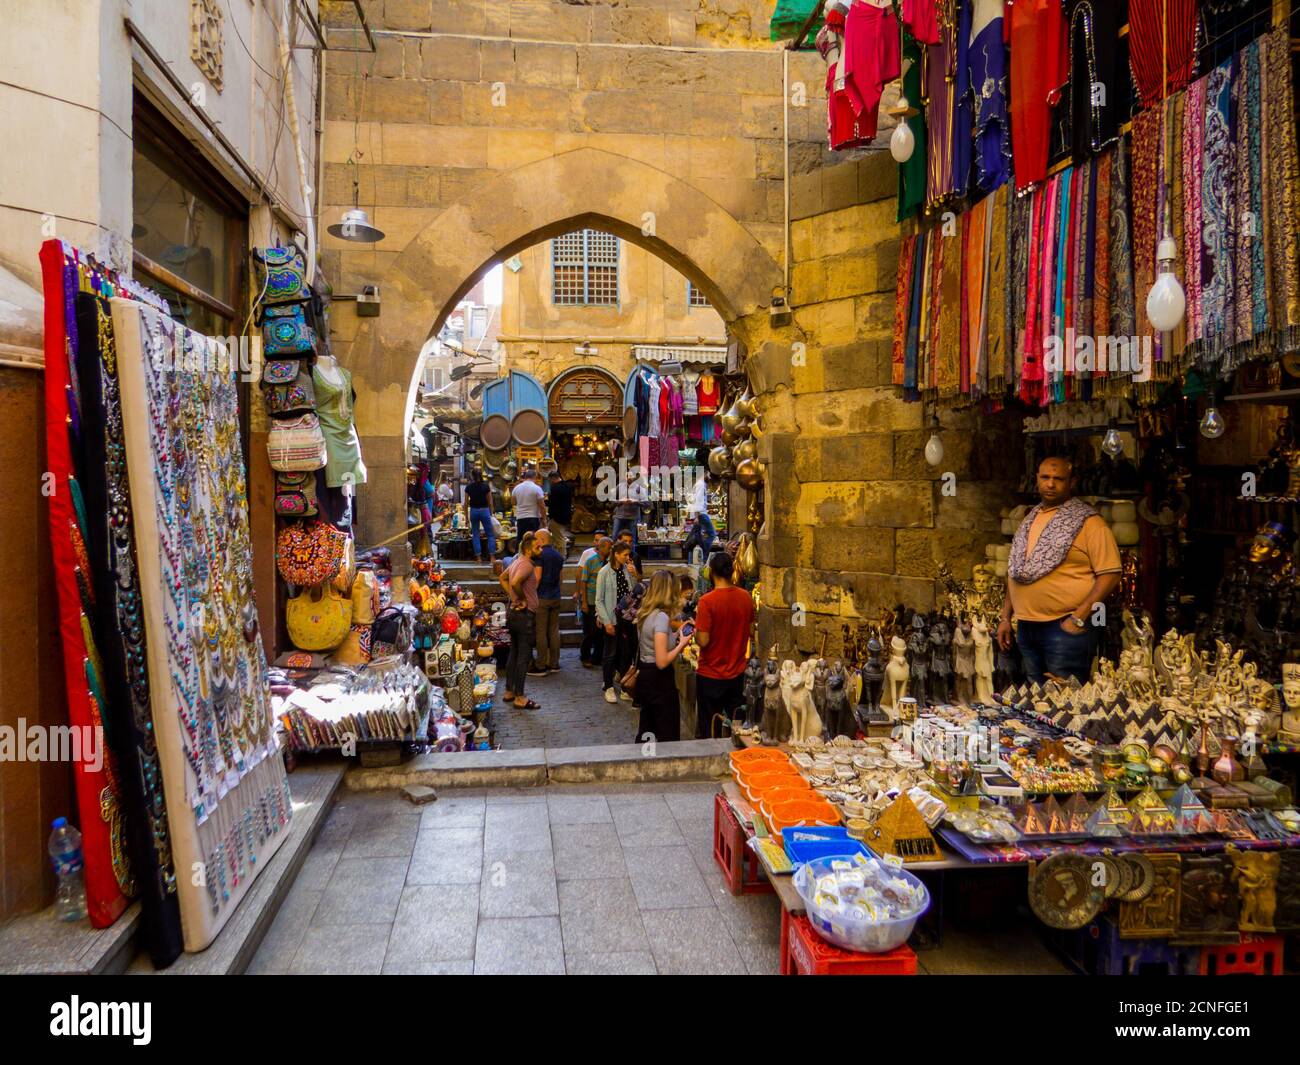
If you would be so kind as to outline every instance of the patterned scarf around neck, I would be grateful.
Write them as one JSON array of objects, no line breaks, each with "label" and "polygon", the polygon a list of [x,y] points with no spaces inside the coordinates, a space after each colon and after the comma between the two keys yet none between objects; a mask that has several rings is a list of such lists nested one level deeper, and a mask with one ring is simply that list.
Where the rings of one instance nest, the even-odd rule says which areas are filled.
[{"label": "patterned scarf around neck", "polygon": [[1013,540],[1008,565],[1008,572],[1011,578],[1022,584],[1033,583],[1057,568],[1064,560],[1084,522],[1097,511],[1081,499],[1071,498],[1061,505],[1049,520],[1036,541],[1032,553],[1027,550],[1028,535],[1035,519],[1044,508],[1042,502],[1031,509],[1018,529]]}]

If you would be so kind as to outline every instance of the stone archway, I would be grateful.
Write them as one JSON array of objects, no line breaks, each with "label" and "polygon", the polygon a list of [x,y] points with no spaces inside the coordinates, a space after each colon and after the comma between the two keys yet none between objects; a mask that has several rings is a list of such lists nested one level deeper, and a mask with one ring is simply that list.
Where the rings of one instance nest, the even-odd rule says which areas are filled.
[{"label": "stone archway", "polygon": [[445,209],[405,247],[381,279],[382,312],[377,319],[365,319],[343,360],[352,372],[357,395],[356,421],[370,475],[360,502],[360,534],[363,544],[388,538],[405,526],[405,428],[413,406],[420,349],[427,338],[438,331],[457,303],[493,264],[551,237],[585,226],[603,229],[648,250],[690,279],[745,341],[743,320],[766,307],[782,279],[780,267],[754,235],[725,209],[699,189],[653,166],[600,149],[580,148],[511,170],[473,189],[463,201]]}]

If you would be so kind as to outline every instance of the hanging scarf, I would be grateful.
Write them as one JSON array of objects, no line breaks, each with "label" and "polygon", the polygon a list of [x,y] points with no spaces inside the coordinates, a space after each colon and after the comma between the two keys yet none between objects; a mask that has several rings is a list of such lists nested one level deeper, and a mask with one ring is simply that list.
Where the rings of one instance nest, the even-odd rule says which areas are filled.
[{"label": "hanging scarf", "polygon": [[[1142,112],[1134,118],[1132,126],[1132,247],[1134,286],[1137,293],[1148,293],[1155,279],[1155,251],[1160,222],[1158,217],[1159,203],[1158,180],[1161,136],[1159,107]],[[1137,315],[1136,330],[1140,336],[1150,335],[1152,330],[1144,312]]]},{"label": "hanging scarf", "polygon": [[1204,338],[1202,309],[1201,260],[1202,204],[1204,173],[1204,129],[1206,78],[1201,78],[1191,83],[1183,95],[1184,109],[1182,156],[1184,194],[1184,239],[1181,245],[1184,263],[1183,282],[1187,298],[1187,355],[1194,358],[1198,355]]},{"label": "hanging scarf", "polygon": [[[1114,151],[1107,151],[1097,158],[1096,165],[1096,183],[1092,224],[1095,244],[1092,272],[1092,318],[1094,335],[1110,335],[1111,278],[1110,269],[1110,233],[1109,214],[1111,199],[1111,170]],[[1094,363],[1093,378],[1104,378],[1109,370],[1101,363],[1101,351],[1099,346]]]},{"label": "hanging scarf", "polygon": [[935,368],[934,385],[942,397],[950,397],[958,393],[960,386],[960,329],[962,318],[962,249],[959,229],[955,237],[938,239],[943,251],[937,296],[937,329],[934,335],[934,349],[932,353]]},{"label": "hanging scarf", "polygon": [[1059,506],[1040,534],[1031,553],[1027,551],[1028,535],[1036,517],[1044,510],[1044,504],[1040,503],[1031,509],[1020,525],[1014,537],[1008,562],[1008,575],[1019,584],[1031,584],[1055,570],[1065,559],[1084,522],[1097,512],[1081,499],[1071,498]]},{"label": "hanging scarf", "polygon": [[1262,124],[1261,172],[1265,177],[1261,197],[1263,207],[1262,230],[1268,249],[1265,259],[1268,274],[1267,297],[1271,305],[1269,315],[1274,349],[1285,354],[1300,349],[1300,232],[1297,228],[1297,213],[1300,209],[1300,162],[1297,158],[1289,34],[1284,26],[1262,37]]},{"label": "hanging scarf", "polygon": [[904,385],[908,326],[911,304],[914,262],[918,237],[913,234],[901,240],[895,303],[894,336],[891,357],[891,382],[898,387]]},{"label": "hanging scarf", "polygon": [[1229,308],[1232,280],[1231,257],[1233,245],[1231,240],[1233,198],[1231,116],[1231,60],[1213,69],[1207,77],[1205,125],[1205,157],[1202,196],[1202,273],[1204,348],[1211,372],[1217,372],[1230,325]]},{"label": "hanging scarf", "polygon": [[986,268],[987,314],[987,357],[985,361],[987,369],[987,380],[982,382],[985,393],[998,394],[1005,392],[1010,386],[1012,377],[1007,365],[1008,353],[1011,349],[1008,334],[1008,293],[1013,283],[1013,273],[1008,252],[1008,187],[1005,183],[987,200],[990,204],[989,241],[989,256]]},{"label": "hanging scarf", "polygon": [[1128,153],[1125,143],[1122,138],[1115,147],[1110,185],[1111,192],[1109,245],[1110,257],[1110,333],[1115,336],[1133,336],[1136,332],[1135,287],[1132,237],[1130,227],[1130,202],[1129,198],[1130,172]]}]

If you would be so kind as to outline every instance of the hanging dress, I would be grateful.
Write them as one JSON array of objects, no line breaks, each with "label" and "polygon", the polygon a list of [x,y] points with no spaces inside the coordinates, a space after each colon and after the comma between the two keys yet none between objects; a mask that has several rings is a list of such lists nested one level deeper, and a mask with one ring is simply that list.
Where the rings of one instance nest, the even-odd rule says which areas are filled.
[{"label": "hanging dress", "polygon": [[318,363],[312,370],[316,405],[316,412],[327,448],[326,481],[329,487],[366,484],[367,473],[361,454],[360,444],[353,421],[352,378],[348,370],[338,367],[341,383],[336,383],[324,376]]}]

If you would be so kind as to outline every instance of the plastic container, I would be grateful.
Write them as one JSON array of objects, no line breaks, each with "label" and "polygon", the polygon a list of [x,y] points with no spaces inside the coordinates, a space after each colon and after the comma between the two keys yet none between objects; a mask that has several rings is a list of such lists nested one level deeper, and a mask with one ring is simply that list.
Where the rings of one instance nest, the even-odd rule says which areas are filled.
[{"label": "plastic container", "polygon": [[733,751],[729,756],[733,767],[747,767],[770,763],[774,765],[782,766],[790,764],[787,755],[783,752],[774,748],[752,747]]},{"label": "plastic container", "polygon": [[762,794],[779,787],[797,787],[807,783],[797,771],[792,769],[742,775],[740,786],[751,803],[759,804]]},{"label": "plastic container", "polygon": [[773,804],[770,817],[766,818],[769,832],[780,839],[785,828],[800,826],[838,825],[840,820],[838,813],[834,806],[818,797],[810,799],[790,801]]},{"label": "plastic container", "polygon": [[792,864],[797,866],[810,861],[832,857],[852,859],[858,853],[874,858],[874,853],[860,840],[849,837],[847,828],[842,826],[824,826],[791,829],[783,833],[783,844]]},{"label": "plastic container", "polygon": [[882,921],[860,920],[823,910],[815,901],[815,883],[819,877],[832,872],[831,858],[821,858],[802,865],[794,872],[792,883],[805,903],[807,919],[822,938],[843,949],[865,953],[881,953],[893,950],[906,942],[919,919],[929,909],[930,897],[923,883],[905,870],[886,867],[891,875],[900,877],[919,889],[922,903],[916,911],[903,918]]},{"label": "plastic container", "polygon": [[68,823],[66,818],[60,817],[54,820],[48,846],[58,884],[54,906],[57,919],[70,922],[81,920],[87,916],[83,873],[82,838],[78,829]]},{"label": "plastic container", "polygon": [[784,785],[763,791],[759,798],[759,807],[764,819],[770,821],[773,809],[776,805],[793,801],[820,801],[820,797],[806,784],[801,787],[792,785],[788,786]]}]

